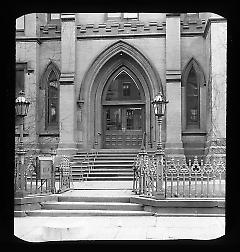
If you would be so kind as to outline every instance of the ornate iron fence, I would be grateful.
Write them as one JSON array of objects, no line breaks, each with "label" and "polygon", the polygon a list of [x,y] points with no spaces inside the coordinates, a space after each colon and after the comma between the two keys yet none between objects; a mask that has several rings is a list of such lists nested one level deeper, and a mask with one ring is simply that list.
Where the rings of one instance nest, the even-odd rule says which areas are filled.
[{"label": "ornate iron fence", "polygon": [[[204,162],[203,160],[198,160],[197,155],[194,159],[187,162],[185,158],[181,160],[172,158],[168,158],[164,160],[163,173],[164,186],[165,194],[165,198],[178,197],[225,197],[225,175],[226,171],[225,164],[225,160],[221,158],[217,158],[209,159]],[[134,172],[133,191],[137,194],[149,197],[154,197],[156,192],[157,178],[156,169],[157,167],[155,155],[153,155],[142,152],[136,157],[133,167]]]},{"label": "ornate iron fence", "polygon": [[14,193],[19,189],[23,189],[27,194],[41,194],[60,193],[67,190],[71,188],[72,180],[71,164],[69,158],[66,156],[59,156],[55,158],[53,162],[53,166],[51,170],[51,177],[47,179],[39,179],[37,175],[37,167],[36,156],[25,156],[24,160],[24,164],[23,169],[24,167],[23,176],[24,182],[22,185],[21,180],[20,163],[21,161],[19,157],[15,156],[14,184]]},{"label": "ornate iron fence", "polygon": [[57,193],[61,193],[67,190],[71,189],[71,185],[73,185],[72,172],[72,168],[71,163],[69,157],[65,156],[59,156],[54,159],[54,164],[56,171],[56,176],[55,176],[57,180],[55,181],[55,185],[58,189],[56,191]]},{"label": "ornate iron fence", "polygon": [[[52,168],[51,173],[51,178],[45,179],[38,179],[37,175],[36,162],[36,157],[30,156],[25,156],[24,160],[23,169],[24,167],[23,172],[22,174],[24,178],[24,182],[21,186],[21,184],[20,159],[17,155],[15,158],[15,162],[14,183],[14,189],[15,193],[18,189],[22,189],[28,194],[39,194],[54,193],[55,191],[55,180],[54,171]],[[23,186],[23,188],[20,187]]]}]

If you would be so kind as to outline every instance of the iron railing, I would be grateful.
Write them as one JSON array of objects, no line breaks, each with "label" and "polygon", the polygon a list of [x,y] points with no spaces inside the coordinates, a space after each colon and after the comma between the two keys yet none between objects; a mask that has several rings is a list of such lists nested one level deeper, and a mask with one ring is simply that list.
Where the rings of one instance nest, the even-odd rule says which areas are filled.
[{"label": "iron railing", "polygon": [[20,189],[23,189],[27,194],[44,194],[59,193],[67,190],[71,188],[72,182],[72,172],[70,160],[67,156],[59,156],[53,160],[53,166],[51,170],[51,177],[47,179],[38,179],[37,172],[37,167],[36,156],[25,156],[24,161],[23,171],[24,181],[24,185],[21,184],[20,159],[18,156],[15,156],[15,160],[14,183],[14,192],[16,192]]},{"label": "iron railing", "polygon": [[80,166],[81,166],[80,172],[79,181],[85,181],[87,180],[89,175],[94,167],[94,165],[96,158],[98,154],[98,152],[93,150],[94,151],[88,152],[87,152],[84,158],[81,162]]},{"label": "iron railing", "polygon": [[[182,160],[171,158],[167,158],[164,160],[163,175],[165,198],[178,197],[186,197],[190,198],[195,197],[225,197],[225,173],[226,175],[225,160],[222,158],[209,159],[204,162],[201,158],[200,162],[196,155],[193,160],[189,159],[188,163],[184,157]],[[134,173],[133,190],[136,194],[142,195],[148,197],[154,197],[156,193],[157,177],[156,171],[157,166],[156,159],[154,154],[149,154],[144,150],[138,154],[133,166]]]}]

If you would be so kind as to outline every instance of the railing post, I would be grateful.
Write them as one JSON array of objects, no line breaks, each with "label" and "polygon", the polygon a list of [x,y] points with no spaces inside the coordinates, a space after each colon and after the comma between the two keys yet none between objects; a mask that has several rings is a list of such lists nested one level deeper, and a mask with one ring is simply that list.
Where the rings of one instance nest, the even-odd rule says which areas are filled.
[{"label": "railing post", "polygon": [[23,117],[21,117],[20,132],[20,136],[19,147],[16,153],[18,155],[19,159],[17,170],[17,172],[20,176],[19,182],[18,180],[17,182],[17,186],[15,194],[15,197],[24,197],[27,193],[25,189],[25,170],[24,157],[26,153],[25,149],[24,151],[23,140]]},{"label": "railing post", "polygon": [[158,118],[159,130],[159,141],[157,146],[157,150],[155,155],[156,157],[156,176],[157,174],[156,189],[155,198],[158,199],[165,199],[165,193],[163,187],[163,169],[164,161],[163,163],[164,155],[164,150],[162,146],[161,131],[162,118],[160,117]]}]

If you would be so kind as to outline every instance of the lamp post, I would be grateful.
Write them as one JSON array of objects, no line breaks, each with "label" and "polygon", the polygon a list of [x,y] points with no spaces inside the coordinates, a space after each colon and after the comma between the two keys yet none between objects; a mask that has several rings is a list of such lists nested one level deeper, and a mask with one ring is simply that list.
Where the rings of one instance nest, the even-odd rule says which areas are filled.
[{"label": "lamp post", "polygon": [[24,150],[23,141],[23,133],[24,117],[27,115],[30,103],[24,96],[24,92],[20,90],[19,95],[16,99],[15,104],[15,110],[16,116],[18,116],[20,120],[20,131],[19,146],[16,152],[19,158],[18,167],[18,171],[16,172],[20,175],[20,179],[15,182],[17,182],[17,186],[15,194],[16,197],[22,197],[26,194],[25,189],[25,180],[24,176],[25,172],[24,167],[24,158],[26,151]]},{"label": "lamp post", "polygon": [[163,186],[163,159],[165,154],[164,151],[162,144],[161,127],[162,123],[162,119],[165,114],[166,105],[168,102],[163,95],[161,91],[160,91],[158,95],[156,96],[152,102],[154,110],[154,113],[157,119],[159,128],[159,139],[157,145],[157,150],[155,156],[156,156],[157,166],[156,172],[157,176],[156,187],[156,191],[155,195],[156,199],[164,199],[165,197]]}]

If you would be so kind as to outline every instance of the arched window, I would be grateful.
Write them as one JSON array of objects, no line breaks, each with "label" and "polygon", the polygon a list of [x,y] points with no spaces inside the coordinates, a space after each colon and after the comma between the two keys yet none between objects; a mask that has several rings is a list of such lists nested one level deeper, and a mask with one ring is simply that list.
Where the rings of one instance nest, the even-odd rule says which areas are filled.
[{"label": "arched window", "polygon": [[204,112],[205,108],[205,85],[205,79],[203,71],[201,67],[197,61],[193,57],[188,63],[184,69],[182,74],[183,100],[183,129],[185,130],[190,129],[188,130],[195,129],[204,130],[205,126],[204,118],[206,113]]},{"label": "arched window", "polygon": [[59,114],[59,85],[58,78],[55,73],[54,71],[51,71],[48,79],[47,96],[47,126],[50,127],[58,128]]},{"label": "arched window", "polygon": [[106,94],[105,100],[108,101],[112,101],[137,100],[141,100],[140,92],[139,88],[135,83],[133,80],[126,72],[123,71],[115,77],[112,81],[108,87]]},{"label": "arched window", "polygon": [[43,75],[42,80],[40,84],[40,89],[45,90],[44,94],[45,94],[45,129],[51,131],[58,130],[59,126],[59,95],[60,89],[59,84],[60,72],[57,66],[52,62],[50,62],[47,67]]},{"label": "arched window", "polygon": [[191,126],[191,125],[195,126],[199,126],[200,122],[200,117],[199,94],[199,86],[198,84],[196,72],[192,66],[187,79],[186,88],[186,108],[187,122],[187,126]]}]

